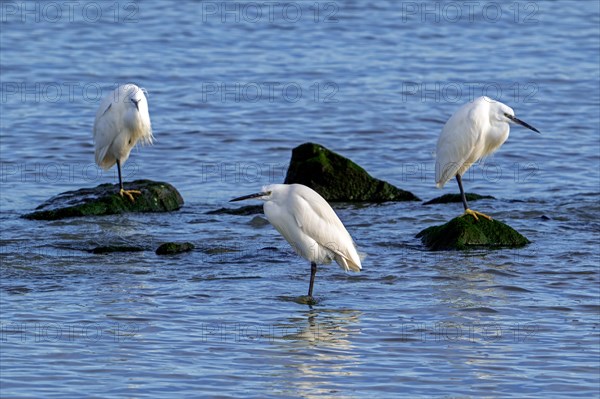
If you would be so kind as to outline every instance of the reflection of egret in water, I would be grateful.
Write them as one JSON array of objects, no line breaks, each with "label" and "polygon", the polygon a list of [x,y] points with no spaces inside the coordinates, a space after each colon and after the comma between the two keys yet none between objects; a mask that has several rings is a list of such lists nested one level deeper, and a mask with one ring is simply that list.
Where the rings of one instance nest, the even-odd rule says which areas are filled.
[{"label": "reflection of egret in water", "polygon": [[[353,342],[352,337],[360,333],[356,326],[359,322],[360,312],[356,310],[341,310],[311,309],[300,316],[292,318],[279,326],[287,328],[288,334],[280,336],[274,344],[282,347],[272,352],[278,355],[270,360],[281,369],[281,374],[276,381],[288,381],[288,386],[277,385],[272,387],[274,394],[283,396],[313,398],[344,398],[348,396],[340,396],[340,392],[346,391],[348,378],[358,377],[360,367],[360,357]],[[302,327],[303,322],[307,323]]]}]

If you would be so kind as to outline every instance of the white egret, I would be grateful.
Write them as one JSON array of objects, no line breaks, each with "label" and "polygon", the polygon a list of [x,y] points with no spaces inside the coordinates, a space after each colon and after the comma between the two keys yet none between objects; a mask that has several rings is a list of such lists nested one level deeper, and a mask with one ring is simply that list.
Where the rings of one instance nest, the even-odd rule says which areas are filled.
[{"label": "white egret", "polygon": [[261,192],[233,199],[230,202],[256,198],[265,201],[263,208],[267,219],[288,242],[299,255],[311,262],[311,273],[308,296],[312,297],[314,281],[317,269],[317,264],[326,264],[334,260],[346,271],[350,270],[358,272],[362,269],[361,262],[354,243],[351,237],[337,215],[325,199],[309,187],[299,184],[274,184],[263,187]]},{"label": "white egret", "polygon": [[142,89],[133,84],[126,84],[118,87],[103,99],[96,114],[93,130],[93,134],[95,145],[95,161],[102,169],[107,170],[117,163],[120,192],[121,196],[126,196],[133,202],[133,194],[142,194],[137,190],[124,190],[123,185],[121,167],[129,157],[131,149],[139,142],[152,144],[153,138],[147,100]]},{"label": "white egret", "polygon": [[537,129],[515,117],[513,109],[502,103],[484,96],[462,106],[451,116],[444,126],[437,142],[436,167],[436,186],[441,189],[447,181],[455,177],[459,187],[465,212],[465,214],[470,214],[478,221],[478,215],[491,220],[491,217],[479,212],[471,210],[468,206],[462,183],[462,176],[470,167],[474,163],[497,150],[508,139],[510,127],[509,123],[519,124],[540,134]]}]

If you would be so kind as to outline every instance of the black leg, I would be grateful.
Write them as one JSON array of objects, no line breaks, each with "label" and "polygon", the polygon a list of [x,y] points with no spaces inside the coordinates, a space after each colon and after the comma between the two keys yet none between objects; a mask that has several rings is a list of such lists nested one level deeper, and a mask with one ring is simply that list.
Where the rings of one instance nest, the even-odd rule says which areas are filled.
[{"label": "black leg", "polygon": [[117,163],[118,172],[118,176],[119,180],[120,190],[123,190],[123,185],[121,171],[121,167],[120,162],[117,158],[116,164]]},{"label": "black leg", "polygon": [[464,191],[462,183],[462,179],[460,175],[458,174],[457,173],[456,178],[460,191],[463,204],[465,211],[468,209],[468,203],[467,205],[466,195]]},{"label": "black leg", "polygon": [[312,297],[313,287],[316,274],[317,270],[317,266],[315,262],[311,262],[311,273],[309,289],[308,294],[309,297]]}]

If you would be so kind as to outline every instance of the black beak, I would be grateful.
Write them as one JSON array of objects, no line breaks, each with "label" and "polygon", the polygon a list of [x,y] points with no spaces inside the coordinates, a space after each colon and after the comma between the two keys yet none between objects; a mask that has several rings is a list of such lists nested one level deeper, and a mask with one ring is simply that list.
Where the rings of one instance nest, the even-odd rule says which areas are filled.
[{"label": "black beak", "polygon": [[525,122],[521,120],[516,117],[505,113],[505,116],[510,119],[517,124],[518,124],[531,130],[539,134],[542,134],[537,129]]},{"label": "black beak", "polygon": [[139,113],[139,104],[140,100],[131,99],[131,102],[133,102],[135,106]]},{"label": "black beak", "polygon": [[234,202],[249,199],[260,197],[267,195],[269,194],[265,192],[258,192],[260,193],[256,193],[240,197],[230,200],[229,202]]}]

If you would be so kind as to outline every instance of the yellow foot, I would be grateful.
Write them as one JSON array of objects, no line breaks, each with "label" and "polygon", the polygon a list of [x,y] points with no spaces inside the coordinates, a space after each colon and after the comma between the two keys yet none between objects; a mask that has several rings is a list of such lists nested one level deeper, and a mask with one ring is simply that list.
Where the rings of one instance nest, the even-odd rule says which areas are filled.
[{"label": "yellow foot", "polygon": [[469,209],[468,209],[463,213],[466,215],[472,215],[475,219],[477,221],[479,221],[478,215],[489,220],[493,220],[492,217],[491,217],[480,212]]},{"label": "yellow foot", "polygon": [[119,193],[123,198],[123,196],[127,196],[130,200],[131,202],[135,202],[135,200],[132,194],[141,195],[141,191],[137,190],[127,190],[121,189],[119,192]]}]

